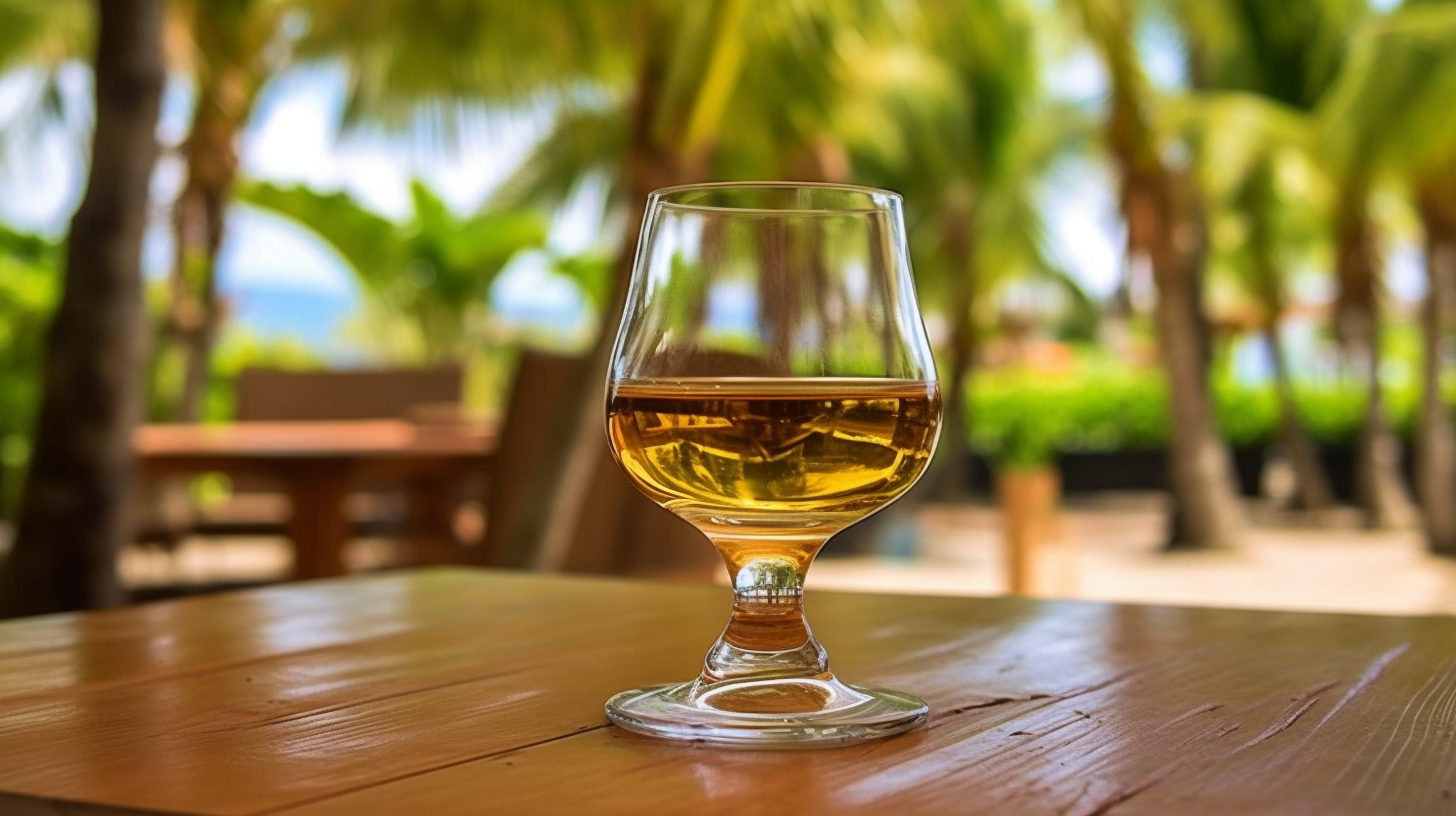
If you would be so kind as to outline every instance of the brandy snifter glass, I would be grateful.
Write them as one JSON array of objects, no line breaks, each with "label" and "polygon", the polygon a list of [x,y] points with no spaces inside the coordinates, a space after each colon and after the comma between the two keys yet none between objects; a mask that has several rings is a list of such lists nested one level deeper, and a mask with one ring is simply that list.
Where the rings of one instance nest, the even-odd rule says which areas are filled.
[{"label": "brandy snifter glass", "polygon": [[607,382],[608,434],[617,461],[641,492],[699,529],[723,556],[735,596],[728,626],[708,652],[701,675],[684,683],[626,690],[607,701],[607,715],[623,728],[662,737],[764,747],[833,744],[875,738],[907,730],[927,717],[927,703],[909,694],[846,684],[837,679],[804,617],[803,581],[813,558],[833,535],[884,507],[911,487],[929,463],[940,431],[941,401],[934,365],[914,293],[899,196],[888,191],[841,185],[750,183],[665,188],[650,195]]}]

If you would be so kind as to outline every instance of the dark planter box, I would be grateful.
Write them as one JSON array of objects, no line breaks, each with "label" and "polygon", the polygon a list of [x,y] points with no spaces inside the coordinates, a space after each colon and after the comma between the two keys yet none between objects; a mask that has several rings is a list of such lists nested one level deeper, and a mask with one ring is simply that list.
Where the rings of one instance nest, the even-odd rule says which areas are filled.
[{"label": "dark planter box", "polygon": [[993,496],[995,492],[994,487],[994,471],[990,461],[986,456],[976,453],[970,453],[965,458],[965,465],[968,470],[970,487],[973,494],[977,496]]},{"label": "dark planter box", "polygon": [[1231,449],[1233,465],[1240,495],[1245,498],[1257,498],[1263,495],[1263,476],[1268,448],[1264,446],[1250,446],[1248,447],[1235,447]]},{"label": "dark planter box", "polygon": [[[1063,492],[1068,494],[1106,492],[1162,491],[1168,489],[1167,451],[1160,449],[1102,452],[1074,452],[1062,454],[1058,460]],[[1264,447],[1233,448],[1233,464],[1240,494],[1245,497],[1256,497],[1262,494],[1262,478],[1266,451]],[[969,459],[973,484],[978,494],[990,493],[994,470],[983,456],[973,454]]]},{"label": "dark planter box", "polygon": [[1333,495],[1336,501],[1342,503],[1354,503],[1356,492],[1355,466],[1356,454],[1353,443],[1337,444],[1322,444],[1318,446],[1319,457]]},{"label": "dark planter box", "polygon": [[1059,459],[1063,488],[1066,493],[1166,490],[1167,486],[1167,471],[1166,452],[1162,450],[1128,450],[1103,452],[1075,452],[1062,454]]},{"label": "dark planter box", "polygon": [[[1336,501],[1342,503],[1354,503],[1356,499],[1357,452],[1355,442],[1351,441],[1343,444],[1318,444],[1319,457]],[[1414,464],[1415,456],[1411,441],[1403,438],[1400,442],[1400,472],[1408,490],[1414,495],[1415,485]]]}]

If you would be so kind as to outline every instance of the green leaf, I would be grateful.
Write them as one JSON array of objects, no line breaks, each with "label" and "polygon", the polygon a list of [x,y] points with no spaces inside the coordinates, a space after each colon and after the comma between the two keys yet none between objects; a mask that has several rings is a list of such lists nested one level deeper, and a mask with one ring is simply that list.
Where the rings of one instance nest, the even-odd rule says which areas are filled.
[{"label": "green leaf", "polygon": [[235,191],[235,200],[285,216],[315,233],[342,255],[364,286],[375,292],[383,292],[406,263],[408,252],[398,226],[368,209],[344,192],[323,193],[303,186],[284,186],[257,182],[239,184]]}]

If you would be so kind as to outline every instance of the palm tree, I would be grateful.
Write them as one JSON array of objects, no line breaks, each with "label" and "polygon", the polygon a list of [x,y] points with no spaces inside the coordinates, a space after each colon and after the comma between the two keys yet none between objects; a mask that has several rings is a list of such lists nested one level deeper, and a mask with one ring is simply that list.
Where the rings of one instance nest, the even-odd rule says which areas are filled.
[{"label": "palm tree", "polygon": [[1374,528],[1406,527],[1413,521],[1413,509],[1399,475],[1399,448],[1387,410],[1380,375],[1380,344],[1384,326],[1380,305],[1383,275],[1383,253],[1370,209],[1375,182],[1366,168],[1348,167],[1341,170],[1340,196],[1332,227],[1335,237],[1337,294],[1334,302],[1336,335],[1353,354],[1358,369],[1364,374],[1366,395],[1364,416],[1357,444],[1356,485],[1358,503],[1365,512],[1367,524]]},{"label": "palm tree", "polygon": [[[291,66],[345,59],[351,74],[346,118],[351,126],[371,122],[403,127],[415,124],[422,111],[438,115],[442,97],[452,104],[480,97],[479,89],[463,85],[449,60],[467,61],[479,38],[497,29],[486,16],[486,3],[468,2],[344,4],[330,0],[175,0],[170,23],[182,50],[180,66],[194,81],[194,116],[181,150],[186,162],[182,189],[172,209],[175,256],[170,277],[171,296],[153,362],[153,389],[159,391],[164,372],[181,368],[181,387],[173,397],[172,417],[182,420],[196,420],[207,385],[212,353],[223,316],[217,290],[216,262],[225,234],[227,214],[238,173],[238,140],[252,118],[259,94],[267,80]],[[371,30],[384,39],[356,40],[358,33]],[[298,38],[290,35],[289,20],[306,31]],[[389,61],[381,63],[379,50],[388,49]],[[475,59],[493,59],[497,54],[488,51]],[[438,121],[424,116],[426,126]]]},{"label": "palm tree", "polygon": [[[466,0],[417,0],[360,4],[347,0],[214,0],[179,3],[178,28],[199,46],[192,55],[199,70],[194,132],[189,136],[188,194],[173,224],[181,234],[175,283],[189,291],[173,315],[171,336],[182,341],[187,386],[180,406],[193,405],[218,317],[212,285],[212,256],[222,239],[223,203],[237,169],[231,147],[267,74],[283,65],[323,61],[342,66],[347,76],[346,125],[412,133],[429,147],[439,147],[482,124],[479,105],[554,109],[560,121],[580,121],[584,112],[612,109],[623,112],[614,166],[619,171],[621,199],[630,202],[624,233],[635,236],[642,198],[657,186],[706,177],[721,134],[726,110],[752,75],[765,108],[806,77],[810,87],[833,85],[835,36],[847,29],[828,22],[885,12],[874,0],[783,4],[740,0],[671,4],[642,0],[626,4],[583,4],[566,0],[489,4]],[[542,452],[549,466],[539,494],[556,497],[569,452],[589,450],[585,413],[579,423],[563,416],[564,427],[582,427],[580,434],[561,434],[559,450]],[[797,42],[804,48],[775,50],[773,65],[758,57],[771,40]],[[631,241],[624,241],[614,279],[624,283]],[[541,525],[562,500],[542,502]]]},{"label": "palm tree", "polygon": [[1153,317],[1167,383],[1173,432],[1170,448],[1170,481],[1179,523],[1169,547],[1233,546],[1240,538],[1243,518],[1236,497],[1229,453],[1217,437],[1206,371],[1207,350],[1201,301],[1205,241],[1200,194],[1188,169],[1174,166],[1165,156],[1165,141],[1155,128],[1153,116],[1157,103],[1140,66],[1134,43],[1137,18],[1132,0],[1077,0],[1085,28],[1107,69],[1111,91],[1105,137],[1120,179],[1120,203],[1127,227],[1128,257],[1150,268],[1157,293]]},{"label": "palm tree", "polygon": [[227,208],[238,173],[237,141],[253,114],[259,92],[269,78],[290,67],[323,64],[343,67],[349,77],[343,124],[355,130],[374,128],[398,136],[405,132],[431,152],[451,149],[479,123],[481,106],[560,102],[617,73],[618,43],[634,38],[633,16],[562,0],[524,4],[497,4],[466,0],[392,0],[364,5],[340,0],[177,0],[172,22],[187,50],[182,65],[195,80],[195,116],[184,144],[186,179],[173,211],[175,248],[170,309],[161,331],[158,371],[179,364],[184,375],[173,415],[195,420],[206,385],[212,349],[223,317],[216,290],[216,258],[224,236]]},{"label": "palm tree", "polygon": [[405,347],[418,350],[414,356],[434,361],[461,361],[486,344],[477,331],[493,284],[505,265],[521,251],[543,245],[548,230],[544,219],[530,210],[485,211],[466,217],[455,216],[441,200],[420,182],[411,185],[415,213],[409,222],[395,223],[368,210],[345,193],[322,193],[303,187],[283,187],[271,184],[242,185],[239,200],[289,217],[319,235],[347,260],[380,316],[374,323],[376,334],[380,323],[403,317],[407,321]]},{"label": "palm tree", "polygon": [[[1280,437],[1295,474],[1297,504],[1307,510],[1318,510],[1332,503],[1332,494],[1314,446],[1300,418],[1290,366],[1278,330],[1288,300],[1284,281],[1290,207],[1281,205],[1288,195],[1280,187],[1278,170],[1294,161],[1311,170],[1305,158],[1317,151],[1313,107],[1326,92],[1344,57],[1344,38],[1366,12],[1364,0],[1300,0],[1276,4],[1221,0],[1177,0],[1173,7],[1188,44],[1192,72],[1210,93],[1200,93],[1215,112],[1226,114],[1206,122],[1205,139],[1225,147],[1230,142],[1242,142],[1243,162],[1231,169],[1226,149],[1220,152],[1220,165],[1209,175],[1232,186],[1232,202],[1247,224],[1247,288],[1261,307],[1263,331],[1273,364],[1281,414]],[[1309,211],[1311,202],[1302,200],[1298,207]],[[1253,99],[1231,91],[1258,94]]]},{"label": "palm tree", "polygon": [[1452,488],[1456,483],[1456,432],[1449,407],[1443,397],[1442,372],[1449,369],[1449,363],[1442,360],[1445,340],[1451,336],[1456,310],[1456,192],[1456,160],[1443,170],[1435,172],[1418,190],[1418,207],[1425,233],[1425,260],[1427,275],[1427,294],[1422,313],[1423,335],[1422,395],[1415,447],[1417,453],[1416,483],[1428,545],[1432,551],[1443,555],[1456,556],[1456,503]]},{"label": "palm tree", "polygon": [[[359,67],[373,67],[363,49],[380,45],[353,41],[363,22],[389,20],[384,30],[395,57],[386,73],[353,72],[348,117],[351,125],[369,121],[397,124],[428,108],[443,92],[459,102],[459,74],[432,73],[438,65],[425,55],[457,58],[470,52],[480,31],[496,31],[485,19],[486,3],[441,1],[453,17],[432,17],[425,3],[385,2],[369,4],[368,11],[332,0],[175,0],[167,6],[171,68],[191,78],[194,108],[188,134],[177,148],[184,162],[182,189],[172,208],[174,258],[169,278],[171,295],[153,353],[151,380],[155,391],[176,372],[181,372],[179,391],[162,397],[174,419],[196,420],[209,374],[212,350],[224,316],[217,293],[216,262],[225,235],[227,213],[238,171],[238,139],[252,117],[259,94],[268,79],[290,66],[360,55]],[[58,64],[82,50],[88,31],[74,19],[75,0],[60,0],[49,4],[5,4],[0,11],[14,18],[6,31],[31,44],[25,49],[6,49],[6,38],[0,35],[0,59],[18,53],[30,64]],[[474,28],[451,28],[464,15]],[[557,14],[563,25],[570,25],[571,15]],[[298,27],[307,30],[301,37],[289,33]],[[408,85],[426,78],[434,85]]]},{"label": "palm tree", "polygon": [[[1448,335],[1454,288],[1452,252],[1456,252],[1456,195],[1451,190],[1456,177],[1456,118],[1448,112],[1456,80],[1456,4],[1414,1],[1387,16],[1373,19],[1353,42],[1351,56],[1321,112],[1339,169],[1364,192],[1386,177],[1401,182],[1413,198],[1425,232],[1427,292],[1423,318],[1424,340],[1423,390],[1416,446],[1418,489],[1427,540],[1433,551],[1456,556],[1456,507],[1450,486],[1456,482],[1456,432],[1441,393],[1443,339]],[[1342,246],[1347,242],[1353,293],[1347,300],[1357,328],[1366,328],[1367,354],[1374,355],[1373,317],[1360,321],[1358,308],[1372,300],[1367,281],[1355,275],[1369,270],[1371,224],[1363,209],[1346,215]],[[1367,414],[1367,457],[1378,457],[1389,450],[1369,424],[1384,418]],[[1371,384],[1372,412],[1379,412],[1377,380]]]},{"label": "palm tree", "polygon": [[125,536],[131,483],[131,434],[141,403],[136,385],[142,349],[141,246],[150,178],[157,153],[155,130],[164,75],[162,52],[163,0],[106,0],[97,3],[95,74],[96,123],[90,172],[85,196],[71,223],[63,294],[46,339],[42,401],[32,462],[23,494],[16,541],[0,570],[0,617],[85,608],[116,603],[120,595],[115,573],[116,553]]},{"label": "palm tree", "polygon": [[606,353],[623,296],[646,196],[657,187],[715,178],[781,176],[789,171],[829,179],[841,172],[827,113],[846,91],[841,79],[846,64],[843,47],[846,33],[877,30],[868,22],[888,20],[887,11],[878,1],[773,3],[756,0],[714,0],[705,3],[664,5],[644,1],[631,4],[614,16],[630,23],[630,33],[610,41],[631,46],[616,57],[632,67],[624,85],[562,102],[555,128],[501,192],[502,206],[526,202],[559,204],[581,180],[594,174],[609,186],[608,200],[620,206],[623,230],[599,340],[576,383],[577,391],[563,400],[558,425],[566,429],[541,456],[543,464],[532,493],[544,499],[521,517],[509,539],[539,544],[539,565],[552,566],[552,554],[565,551],[563,538],[573,526],[587,483],[583,477],[601,455],[599,403],[594,392],[604,375]]},{"label": "palm tree", "polygon": [[262,85],[278,67],[277,31],[288,5],[272,0],[177,0],[173,6],[172,30],[185,32],[182,62],[195,84],[193,116],[188,135],[180,147],[185,165],[183,187],[172,207],[174,259],[169,278],[171,297],[158,340],[157,358],[172,354],[182,369],[182,383],[174,405],[174,418],[188,422],[198,419],[222,315],[217,290],[217,260],[224,236],[226,217],[238,168],[237,142],[252,115]]},{"label": "palm tree", "polygon": [[1317,450],[1300,416],[1293,374],[1280,332],[1281,319],[1288,309],[1289,296],[1281,244],[1288,240],[1278,229],[1281,211],[1290,208],[1279,187],[1277,175],[1279,156],[1266,154],[1258,158],[1241,186],[1238,201],[1248,223],[1247,253],[1250,288],[1261,308],[1261,330],[1273,364],[1275,388],[1280,410],[1279,438],[1295,479],[1295,506],[1305,511],[1320,511],[1332,505],[1334,497]]},{"label": "palm tree", "polygon": [[1049,275],[1065,281],[1044,251],[1044,233],[1036,195],[1053,162],[1077,141],[1083,129],[1075,111],[1056,107],[1041,98],[1037,65],[1036,19],[1030,5],[1010,0],[969,5],[935,0],[918,4],[904,43],[856,63],[853,85],[860,89],[839,125],[861,178],[905,193],[916,269],[926,302],[941,302],[950,327],[941,373],[947,395],[941,445],[951,455],[939,459],[928,491],[940,499],[960,498],[967,492],[968,472],[964,465],[969,425],[965,408],[980,321],[994,287],[1017,276]]}]

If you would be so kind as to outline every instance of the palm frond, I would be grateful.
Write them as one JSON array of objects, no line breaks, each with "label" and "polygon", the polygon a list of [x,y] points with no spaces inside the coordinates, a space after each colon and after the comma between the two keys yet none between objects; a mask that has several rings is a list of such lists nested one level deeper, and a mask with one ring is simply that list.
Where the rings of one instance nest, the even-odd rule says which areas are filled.
[{"label": "palm frond", "polygon": [[1456,154],[1456,115],[1451,115],[1452,100],[1456,98],[1456,5],[1421,4],[1403,7],[1388,15],[1372,19],[1355,38],[1349,58],[1318,112],[1335,165],[1348,174],[1390,169],[1409,172],[1447,164]]},{"label": "palm frond", "polygon": [[93,34],[92,5],[82,0],[0,0],[0,74],[23,64],[49,70],[70,61],[89,55]]},{"label": "palm frond", "polygon": [[582,82],[621,83],[629,76],[636,14],[618,4],[541,0],[483,3],[472,0],[385,0],[362,4],[349,0],[307,0],[307,28],[293,46],[301,61],[342,61],[348,74],[344,124],[352,128],[369,122],[396,132],[422,124],[446,135],[458,125],[471,106],[531,107],[552,100],[570,104],[572,87]]},{"label": "palm frond", "polygon": [[547,209],[559,207],[569,199],[582,181],[594,174],[605,173],[613,178],[617,177],[617,165],[624,153],[627,135],[624,111],[620,106],[602,104],[591,107],[574,107],[561,111],[556,118],[552,128],[492,196],[491,207],[504,209],[526,205]]},{"label": "palm frond", "polygon": [[1213,196],[1228,196],[1231,190],[1241,185],[1253,167],[1271,153],[1293,151],[1311,157],[1318,155],[1321,145],[1314,121],[1304,112],[1264,95],[1240,91],[1199,91],[1180,95],[1166,100],[1157,110],[1156,125],[1160,132],[1195,148],[1194,161],[1203,190]]},{"label": "palm frond", "polygon": [[368,209],[345,192],[322,192],[301,186],[285,186],[254,182],[237,185],[235,196],[239,202],[282,215],[319,236],[342,256],[366,288],[379,292],[389,285],[391,271],[401,269],[406,263],[406,251],[398,237],[396,224]]},{"label": "palm frond", "polygon": [[1259,0],[1171,0],[1168,5],[1182,32],[1199,87],[1252,91],[1299,110],[1310,110],[1328,88],[1343,59],[1350,31],[1370,12],[1366,0],[1295,0],[1270,4]]}]

